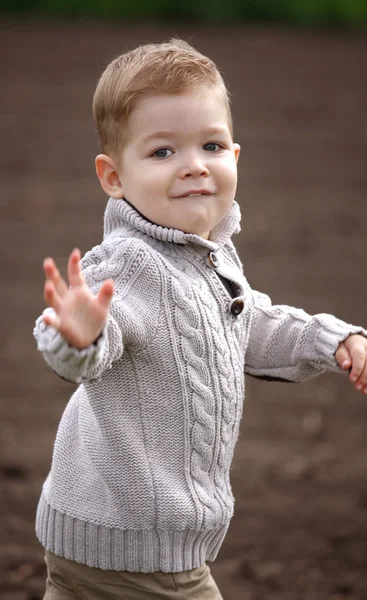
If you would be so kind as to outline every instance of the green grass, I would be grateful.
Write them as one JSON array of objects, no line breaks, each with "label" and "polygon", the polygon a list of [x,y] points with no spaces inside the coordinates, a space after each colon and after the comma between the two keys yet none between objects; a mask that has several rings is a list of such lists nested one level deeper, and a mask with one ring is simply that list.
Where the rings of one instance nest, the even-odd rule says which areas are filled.
[{"label": "green grass", "polygon": [[171,0],[90,0],[86,2],[82,0],[1,0],[1,11],[7,13],[25,13],[33,15],[67,16],[77,18],[84,17],[129,20],[150,20],[187,20],[199,22],[211,22],[266,21],[309,26],[322,25],[332,26],[363,27],[367,25],[367,0],[225,0],[198,0],[198,2],[184,2],[176,3]]}]

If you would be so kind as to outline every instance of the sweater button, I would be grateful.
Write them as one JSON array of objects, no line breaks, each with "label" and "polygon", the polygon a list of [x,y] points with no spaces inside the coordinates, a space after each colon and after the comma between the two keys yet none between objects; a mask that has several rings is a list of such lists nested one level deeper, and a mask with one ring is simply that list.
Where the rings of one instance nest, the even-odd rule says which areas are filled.
[{"label": "sweater button", "polygon": [[240,315],[244,309],[245,304],[243,298],[239,297],[234,299],[231,303],[230,309],[232,314],[236,316]]},{"label": "sweater button", "polygon": [[219,260],[215,253],[212,251],[211,251],[208,256],[207,259],[209,266],[214,269],[219,267]]}]

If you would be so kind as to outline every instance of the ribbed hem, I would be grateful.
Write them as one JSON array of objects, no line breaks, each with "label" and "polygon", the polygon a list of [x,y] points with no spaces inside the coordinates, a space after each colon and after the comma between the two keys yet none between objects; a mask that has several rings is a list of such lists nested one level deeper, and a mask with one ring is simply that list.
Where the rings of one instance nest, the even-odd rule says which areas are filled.
[{"label": "ribbed hem", "polygon": [[37,537],[43,546],[50,551],[67,559],[93,567],[108,570],[143,572],[178,572],[192,569],[200,566],[206,562],[215,560],[227,531],[229,522],[220,527],[202,532],[190,530],[161,530],[157,529],[141,530],[126,530],[114,529],[82,521],[59,512],[50,506],[42,494],[37,510],[36,525]]}]

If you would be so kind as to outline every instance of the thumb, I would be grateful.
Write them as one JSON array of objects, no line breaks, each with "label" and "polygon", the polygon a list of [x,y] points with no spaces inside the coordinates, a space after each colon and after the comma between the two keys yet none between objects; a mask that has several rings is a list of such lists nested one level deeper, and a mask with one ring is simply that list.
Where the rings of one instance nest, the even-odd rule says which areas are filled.
[{"label": "thumb", "polygon": [[114,288],[114,283],[112,280],[108,280],[103,283],[97,295],[97,299],[100,305],[101,305],[108,310],[113,296]]},{"label": "thumb", "polygon": [[352,361],[349,353],[344,343],[342,342],[341,342],[335,354],[335,357],[338,364],[343,370],[346,370],[350,368],[352,364]]}]

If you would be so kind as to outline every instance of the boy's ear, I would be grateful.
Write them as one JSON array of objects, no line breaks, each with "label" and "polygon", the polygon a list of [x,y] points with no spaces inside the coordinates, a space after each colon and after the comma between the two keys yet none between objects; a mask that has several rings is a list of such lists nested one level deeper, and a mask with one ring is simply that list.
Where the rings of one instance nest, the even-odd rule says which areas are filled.
[{"label": "boy's ear", "polygon": [[236,162],[237,164],[238,162],[238,161],[241,149],[240,145],[238,143],[234,143],[234,151]]},{"label": "boy's ear", "polygon": [[123,194],[121,182],[117,170],[116,165],[113,159],[107,155],[101,154],[96,157],[95,162],[96,172],[102,187],[108,196],[118,199],[123,198]]}]

